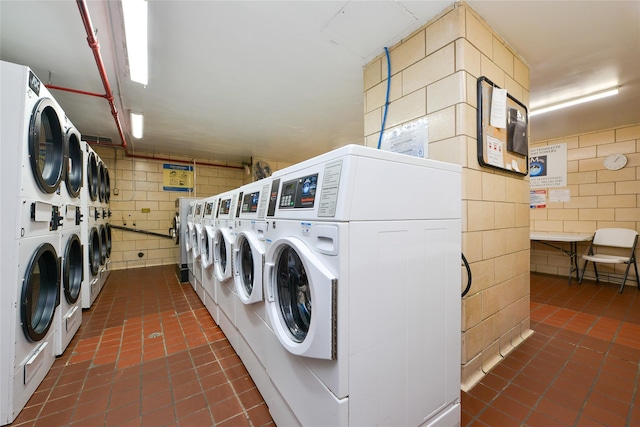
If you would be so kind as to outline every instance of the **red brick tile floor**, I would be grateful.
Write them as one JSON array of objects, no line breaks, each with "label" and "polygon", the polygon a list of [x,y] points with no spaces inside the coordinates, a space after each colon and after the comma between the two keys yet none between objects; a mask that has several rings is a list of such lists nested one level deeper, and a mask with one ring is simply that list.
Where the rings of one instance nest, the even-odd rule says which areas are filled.
[{"label": "red brick tile floor", "polygon": [[[12,426],[251,426],[274,425],[264,401],[240,360],[189,284],[178,284],[173,266],[113,271],[92,309],[83,311],[83,325],[65,353],[57,359],[52,369]],[[499,427],[518,426],[640,426],[640,293],[632,286],[619,295],[617,286],[590,282],[568,286],[566,278],[531,274],[531,326],[535,333],[511,353],[468,393],[462,393],[462,425]]]},{"label": "red brick tile floor", "polygon": [[532,274],[530,302],[531,310],[531,328],[535,333],[512,352],[467,393],[462,392],[462,426],[545,426],[620,426],[625,427],[640,426],[640,293],[635,286],[627,286],[621,295],[618,285],[585,281],[582,285],[568,285],[567,278]]},{"label": "red brick tile floor", "polygon": [[112,272],[92,308],[83,312],[83,324],[63,355],[56,360],[51,370],[12,426],[153,426],[274,426],[267,407],[242,363],[189,284],[178,284],[174,265],[117,271]]}]

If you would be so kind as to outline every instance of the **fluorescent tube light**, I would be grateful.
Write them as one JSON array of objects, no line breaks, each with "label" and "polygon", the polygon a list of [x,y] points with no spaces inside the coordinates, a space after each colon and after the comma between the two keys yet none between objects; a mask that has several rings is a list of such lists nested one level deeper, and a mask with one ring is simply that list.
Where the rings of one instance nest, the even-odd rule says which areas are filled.
[{"label": "fluorescent tube light", "polygon": [[131,131],[133,137],[138,139],[142,138],[143,134],[143,125],[144,117],[142,114],[130,113],[131,123]]},{"label": "fluorescent tube light", "polygon": [[147,86],[148,80],[148,66],[147,43],[147,0],[122,0],[122,4],[125,32],[129,70],[131,80]]},{"label": "fluorescent tube light", "polygon": [[563,102],[553,105],[532,110],[528,113],[530,117],[538,114],[542,114],[548,112],[572,106],[583,103],[592,101],[606,97],[618,94],[620,89],[617,87],[615,88],[599,92],[589,95],[571,100]]}]

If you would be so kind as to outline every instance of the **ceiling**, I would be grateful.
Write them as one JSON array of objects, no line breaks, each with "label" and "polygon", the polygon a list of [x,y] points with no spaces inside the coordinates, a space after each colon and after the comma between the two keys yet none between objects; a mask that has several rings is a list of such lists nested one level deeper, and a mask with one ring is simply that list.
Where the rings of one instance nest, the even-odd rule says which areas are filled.
[{"label": "ceiling", "polygon": [[[349,143],[363,142],[363,65],[451,5],[451,1],[149,1],[149,82],[146,87],[130,81],[126,74],[117,1],[88,1],[88,7],[130,150],[238,162],[254,157],[295,162]],[[534,141],[626,125],[640,123],[640,1],[490,1],[472,0],[468,2],[530,67],[530,108],[614,86],[620,86],[619,96],[531,118],[531,136]],[[19,1],[1,0],[0,5],[0,59],[30,66],[44,83],[96,93],[104,92],[75,0]],[[101,98],[56,91],[52,93],[81,133],[120,141],[107,101]],[[130,135],[128,111],[141,112],[146,117],[144,138],[134,140]]]}]

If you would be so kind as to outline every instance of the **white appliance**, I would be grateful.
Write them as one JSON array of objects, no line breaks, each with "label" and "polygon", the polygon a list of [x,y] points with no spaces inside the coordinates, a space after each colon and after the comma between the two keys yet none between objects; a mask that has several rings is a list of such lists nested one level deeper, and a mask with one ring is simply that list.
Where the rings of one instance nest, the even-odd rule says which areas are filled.
[{"label": "white appliance", "polygon": [[56,331],[54,345],[54,351],[55,355],[61,355],[77,332],[81,325],[82,321],[81,291],[83,286],[84,272],[84,245],[81,238],[82,230],[82,222],[86,220],[82,213],[82,189],[84,181],[84,152],[80,133],[66,116],[64,123],[67,151],[64,185],[65,189],[61,191],[62,201],[61,212],[63,219],[60,240],[61,271],[60,308],[56,313]]},{"label": "white appliance", "polygon": [[106,164],[96,153],[98,161],[98,175],[99,179],[98,196],[98,203],[96,207],[96,223],[100,237],[100,261],[99,288],[102,289],[107,280],[110,273],[109,265],[112,246],[112,240],[110,222],[111,211],[110,210],[110,178],[108,169]]},{"label": "white appliance", "polygon": [[199,296],[200,300],[204,302],[204,293],[202,285],[202,246],[203,236],[205,235],[202,223],[204,208],[204,199],[201,199],[196,202],[193,220],[194,226],[194,232],[192,236],[193,240],[193,250],[192,248],[194,264],[193,266],[194,280],[192,284],[193,288]]},{"label": "white appliance", "polygon": [[217,195],[207,198],[204,202],[204,211],[202,223],[203,228],[203,232],[201,245],[202,249],[201,259],[202,269],[202,284],[204,291],[204,304],[210,314],[216,323],[218,323],[217,290],[217,286],[214,271],[213,243],[215,235],[215,215],[217,211],[218,199]]},{"label": "white appliance", "polygon": [[237,346],[238,335],[235,317],[237,296],[235,292],[233,277],[233,267],[232,263],[234,236],[234,217],[236,216],[238,195],[237,189],[218,195],[218,210],[216,216],[216,223],[213,242],[214,276],[218,285],[216,292],[218,307],[218,324],[234,348]]},{"label": "white appliance", "polygon": [[185,236],[186,236],[185,231],[188,229],[187,224],[187,219],[189,208],[189,203],[194,199],[181,197],[176,199],[175,206],[176,211],[174,217],[172,227],[170,230],[170,234],[174,237],[175,243],[180,246],[180,253],[176,272],[178,279],[181,283],[189,282],[188,267],[187,248]]},{"label": "white appliance", "polygon": [[100,233],[100,226],[101,212],[99,198],[100,177],[99,172],[99,157],[91,147],[85,141],[81,142],[84,153],[84,175],[86,180],[81,192],[82,208],[81,241],[84,246],[84,279],[81,293],[82,307],[86,309],[90,308],[100,292],[103,282],[100,277],[102,256],[102,245]]},{"label": "white appliance", "polygon": [[62,225],[60,183],[64,176],[65,145],[62,124],[64,113],[41,82],[29,68],[0,61],[0,140],[4,143],[0,160],[0,176],[2,199],[5,206],[0,224],[1,251],[0,280],[0,338],[4,348],[0,355],[0,425],[6,425],[14,420],[48,372],[55,359],[53,349],[56,326],[55,317],[60,301],[60,229]]},{"label": "white appliance", "polygon": [[238,195],[239,211],[235,221],[235,237],[233,245],[233,275],[235,290],[237,296],[235,322],[237,330],[255,354],[261,364],[265,364],[266,354],[264,335],[270,333],[263,298],[263,277],[265,258],[265,240],[267,225],[265,218],[271,187],[271,179],[267,178],[241,187]]},{"label": "white appliance", "polygon": [[54,346],[54,355],[62,355],[82,324],[82,302],[81,293],[83,285],[84,269],[84,253],[85,247],[81,240],[81,211],[80,206],[69,204],[64,205],[65,215],[63,230],[60,236],[61,264],[60,297],[60,307],[56,314],[56,321],[57,325]]},{"label": "white appliance", "polygon": [[195,252],[197,244],[197,237],[194,216],[198,200],[189,201],[189,209],[187,217],[187,227],[185,230],[185,245],[187,254],[188,274],[189,282],[194,289],[196,285],[194,269]]},{"label": "white appliance", "polygon": [[[270,200],[267,212],[265,278],[266,304],[273,333],[265,336],[267,374],[301,425],[359,426],[364,425],[460,425],[460,311],[461,167],[454,165],[356,146],[347,146],[274,173],[272,177],[278,195]],[[280,424],[277,411],[273,409],[274,422]]]}]

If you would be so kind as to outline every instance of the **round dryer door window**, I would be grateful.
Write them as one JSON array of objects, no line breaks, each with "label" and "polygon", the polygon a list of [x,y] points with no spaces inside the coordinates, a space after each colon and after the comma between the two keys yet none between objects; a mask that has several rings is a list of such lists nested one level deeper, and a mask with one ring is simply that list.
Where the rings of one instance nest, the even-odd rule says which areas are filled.
[{"label": "round dryer door window", "polygon": [[83,177],[82,154],[82,150],[80,142],[80,135],[75,128],[70,128],[67,132],[66,139],[68,158],[66,166],[66,184],[68,193],[73,197],[78,197],[82,186]]},{"label": "round dryer door window", "polygon": [[276,292],[279,309],[285,324],[293,340],[297,342],[302,342],[306,338],[311,321],[312,313],[312,302],[309,282],[305,268],[299,256],[292,247],[287,246],[280,253],[276,265],[275,277],[276,281]]},{"label": "round dryer door window", "polygon": [[181,233],[180,226],[180,220],[179,215],[176,214],[173,219],[173,225],[170,231],[175,241],[175,243],[177,246],[180,242],[180,231]]},{"label": "round dryer door window", "polygon": [[227,259],[227,252],[226,241],[222,235],[218,242],[216,248],[218,262],[218,266],[223,274],[226,273],[228,260]]},{"label": "round dryer door window", "polygon": [[51,194],[57,190],[65,173],[64,160],[66,153],[63,132],[59,116],[54,103],[51,99],[45,98],[37,103],[32,114],[29,129],[29,140],[28,145],[31,167],[37,185],[43,192]]},{"label": "round dryer door window", "polygon": [[246,296],[248,297],[252,295],[254,284],[254,267],[253,252],[248,240],[243,237],[240,240],[238,273],[242,284],[242,289]]},{"label": "round dryer door window", "polygon": [[93,227],[90,232],[89,237],[89,263],[90,271],[93,276],[97,276],[99,271],[99,267],[101,262],[101,247],[100,236],[97,229]]},{"label": "round dryer door window", "polygon": [[65,249],[63,269],[63,288],[66,301],[70,304],[74,304],[79,298],[82,282],[83,259],[82,246],[79,238],[77,234],[74,234],[68,241]]},{"label": "round dryer door window", "polygon": [[49,243],[44,243],[37,248],[28,265],[23,282],[21,301],[21,319],[25,336],[32,342],[40,341],[45,337],[53,321],[55,310],[59,303],[60,281],[60,264],[54,247]]},{"label": "round dryer door window", "polygon": [[89,190],[89,194],[92,201],[96,201],[98,197],[99,185],[99,175],[97,159],[95,153],[91,152],[88,159],[87,164],[87,181]]},{"label": "round dryer door window", "polygon": [[98,166],[98,197],[100,202],[104,202],[105,201],[106,193],[106,186],[105,188],[106,183],[105,172],[105,168],[102,162],[100,162]]},{"label": "round dryer door window", "polygon": [[109,223],[105,224],[106,245],[106,257],[109,258],[111,253],[112,247],[112,236],[111,227]]},{"label": "round dryer door window", "polygon": [[104,265],[106,261],[107,257],[107,235],[106,228],[103,224],[100,227],[100,264]]},{"label": "round dryer door window", "polygon": [[103,182],[104,190],[104,202],[108,204],[110,201],[110,177],[108,169],[107,169],[105,165],[104,170]]}]

